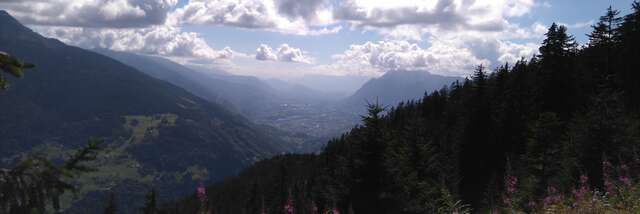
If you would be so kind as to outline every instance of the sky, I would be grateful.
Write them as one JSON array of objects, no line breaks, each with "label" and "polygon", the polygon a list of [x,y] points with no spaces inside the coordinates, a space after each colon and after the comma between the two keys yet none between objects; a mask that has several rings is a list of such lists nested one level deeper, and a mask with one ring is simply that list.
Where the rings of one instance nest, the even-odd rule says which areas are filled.
[{"label": "sky", "polygon": [[164,57],[188,66],[223,71],[233,74],[290,80],[306,75],[357,76],[375,77],[392,70],[421,70],[448,76],[467,76],[480,64],[491,68],[535,55],[547,29],[554,22],[566,25],[580,44],[586,44],[591,27],[610,5],[624,14],[629,13],[632,0],[326,0],[69,0],[0,0],[0,7],[37,32],[83,48],[102,48]]}]

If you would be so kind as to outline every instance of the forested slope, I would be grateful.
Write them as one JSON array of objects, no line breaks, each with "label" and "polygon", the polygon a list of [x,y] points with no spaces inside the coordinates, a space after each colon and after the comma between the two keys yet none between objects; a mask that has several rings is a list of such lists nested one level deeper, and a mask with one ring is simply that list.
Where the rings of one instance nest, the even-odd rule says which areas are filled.
[{"label": "forested slope", "polygon": [[640,178],[640,121],[638,117],[640,112],[640,4],[636,0],[631,14],[619,18],[617,11],[610,8],[594,27],[587,45],[579,47],[563,25],[551,25],[536,57],[500,67],[491,72],[479,65],[471,77],[425,96],[421,99],[402,103],[391,109],[384,109],[376,105],[370,106],[361,126],[330,142],[320,155],[281,156],[258,163],[240,175],[208,188],[206,197],[194,197],[165,205],[164,212],[171,213],[177,210],[188,213],[210,210],[214,213],[280,213],[294,210],[298,213],[314,213],[337,210],[343,213],[449,213],[463,211],[486,212],[490,209],[507,212],[568,210],[573,213],[594,212],[636,212],[640,210],[638,184],[634,181]]},{"label": "forested slope", "polygon": [[[131,67],[99,54],[79,48],[66,45],[57,40],[44,38],[21,24],[7,13],[0,10],[0,50],[37,65],[22,79],[9,81],[12,85],[5,91],[0,91],[0,162],[0,166],[10,166],[16,158],[26,153],[41,153],[54,161],[63,159],[74,149],[82,145],[91,137],[104,139],[107,151],[98,158],[97,172],[77,179],[77,185],[82,187],[74,197],[64,205],[67,209],[72,201],[80,203],[77,207],[96,208],[108,191],[120,196],[122,205],[137,206],[142,200],[141,196],[154,185],[160,188],[164,198],[175,197],[191,190],[184,188],[192,186],[201,180],[214,180],[234,174],[255,161],[293,150],[293,145],[282,139],[282,133],[271,128],[257,125],[217,104],[209,102],[173,85],[149,76]],[[134,210],[130,207],[122,210]]]}]

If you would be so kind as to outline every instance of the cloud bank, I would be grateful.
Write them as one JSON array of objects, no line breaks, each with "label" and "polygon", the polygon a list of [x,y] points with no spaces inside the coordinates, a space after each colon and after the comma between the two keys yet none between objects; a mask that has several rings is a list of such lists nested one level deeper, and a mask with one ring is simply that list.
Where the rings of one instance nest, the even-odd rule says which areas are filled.
[{"label": "cloud bank", "polygon": [[86,48],[104,48],[118,51],[122,51],[170,57],[177,57],[198,58],[212,60],[225,59],[229,59],[233,57],[234,53],[229,47],[222,50],[215,50],[209,46],[199,34],[191,32],[182,32],[180,28],[165,26],[155,26],[146,28],[117,29],[101,28],[61,27],[36,27],[37,31],[48,37],[59,38],[65,43]]}]

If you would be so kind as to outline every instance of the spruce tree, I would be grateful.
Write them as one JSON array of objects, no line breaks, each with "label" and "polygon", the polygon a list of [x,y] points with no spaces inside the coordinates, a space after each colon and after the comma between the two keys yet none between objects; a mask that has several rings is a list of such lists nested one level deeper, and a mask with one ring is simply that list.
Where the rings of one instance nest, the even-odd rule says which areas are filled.
[{"label": "spruce tree", "polygon": [[104,209],[103,214],[116,214],[117,212],[117,208],[116,201],[114,193],[110,193],[105,204],[105,208]]},{"label": "spruce tree", "polygon": [[605,46],[612,47],[620,38],[620,33],[618,29],[623,20],[619,15],[619,11],[614,9],[610,6],[607,10],[606,14],[600,17],[598,23],[592,26],[594,32],[588,34],[590,46]]},{"label": "spruce tree", "polygon": [[539,118],[531,125],[530,136],[527,145],[527,151],[524,162],[527,166],[525,177],[527,178],[525,181],[528,186],[528,190],[534,194],[535,198],[541,197],[549,186],[557,188],[563,184],[557,179],[562,170],[560,164],[562,155],[565,129],[565,125],[561,122],[555,113],[542,113]]},{"label": "spruce tree", "polygon": [[157,198],[155,189],[153,189],[145,195],[145,203],[143,208],[142,209],[143,214],[155,214],[157,211],[157,203],[156,198]]},{"label": "spruce tree", "polygon": [[577,52],[577,44],[572,36],[567,33],[567,27],[553,23],[546,34],[546,37],[539,49],[540,53],[539,57],[541,65],[541,77],[538,84],[540,88],[541,92],[538,96],[538,102],[542,103],[543,111],[557,112],[560,117],[569,116],[569,113],[577,103],[575,93],[577,93],[576,82],[574,81],[576,74],[574,72],[574,57]]},{"label": "spruce tree", "polygon": [[625,16],[620,28],[620,34],[622,42],[621,47],[621,56],[618,62],[620,65],[620,75],[618,75],[618,81],[624,90],[625,98],[626,101],[635,112],[640,114],[640,93],[640,84],[638,84],[638,80],[640,80],[640,73],[637,68],[640,68],[640,56],[640,28],[640,1],[635,0],[632,5],[632,13]]},{"label": "spruce tree", "polygon": [[381,187],[383,177],[383,154],[384,148],[382,124],[382,115],[384,109],[378,102],[367,105],[367,115],[362,116],[363,125],[363,137],[361,147],[363,155],[359,158],[362,164],[356,175],[359,181],[355,190],[354,200],[354,207],[357,212],[362,212],[366,213],[379,212],[382,204],[380,203]]},{"label": "spruce tree", "polygon": [[24,70],[33,68],[35,66],[32,64],[23,62],[15,57],[9,54],[0,51],[0,70],[3,70],[0,73],[0,90],[4,90],[8,88],[9,84],[6,78],[2,73],[7,73],[14,77],[19,78],[23,77],[24,73]]}]

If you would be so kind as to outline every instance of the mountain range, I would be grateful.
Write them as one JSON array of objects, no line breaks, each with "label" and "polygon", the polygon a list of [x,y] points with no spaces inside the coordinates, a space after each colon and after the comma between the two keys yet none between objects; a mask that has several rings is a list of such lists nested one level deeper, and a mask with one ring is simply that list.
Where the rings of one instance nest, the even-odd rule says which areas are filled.
[{"label": "mountain range", "polygon": [[[2,164],[7,165],[16,157],[28,153],[43,154],[51,158],[63,158],[72,149],[81,145],[91,137],[105,139],[105,152],[98,165],[98,172],[78,181],[83,187],[75,196],[67,198],[67,205],[76,202],[69,212],[83,212],[76,207],[91,207],[96,200],[101,200],[108,190],[127,196],[118,199],[127,206],[137,206],[127,202],[132,198],[139,199],[145,193],[137,190],[154,186],[166,196],[176,196],[189,191],[199,181],[213,181],[236,173],[244,167],[258,160],[286,152],[294,152],[296,147],[295,138],[271,127],[256,124],[216,102],[210,102],[200,96],[214,99],[214,95],[194,87],[185,90],[160,78],[186,82],[190,76],[167,72],[163,73],[159,66],[157,74],[148,75],[133,67],[97,53],[68,45],[56,40],[43,37],[22,25],[3,10],[0,14],[0,48],[5,51],[37,66],[22,79],[12,81],[11,88],[0,95],[0,140],[0,155],[3,159]],[[198,90],[200,97],[189,92]]]}]

